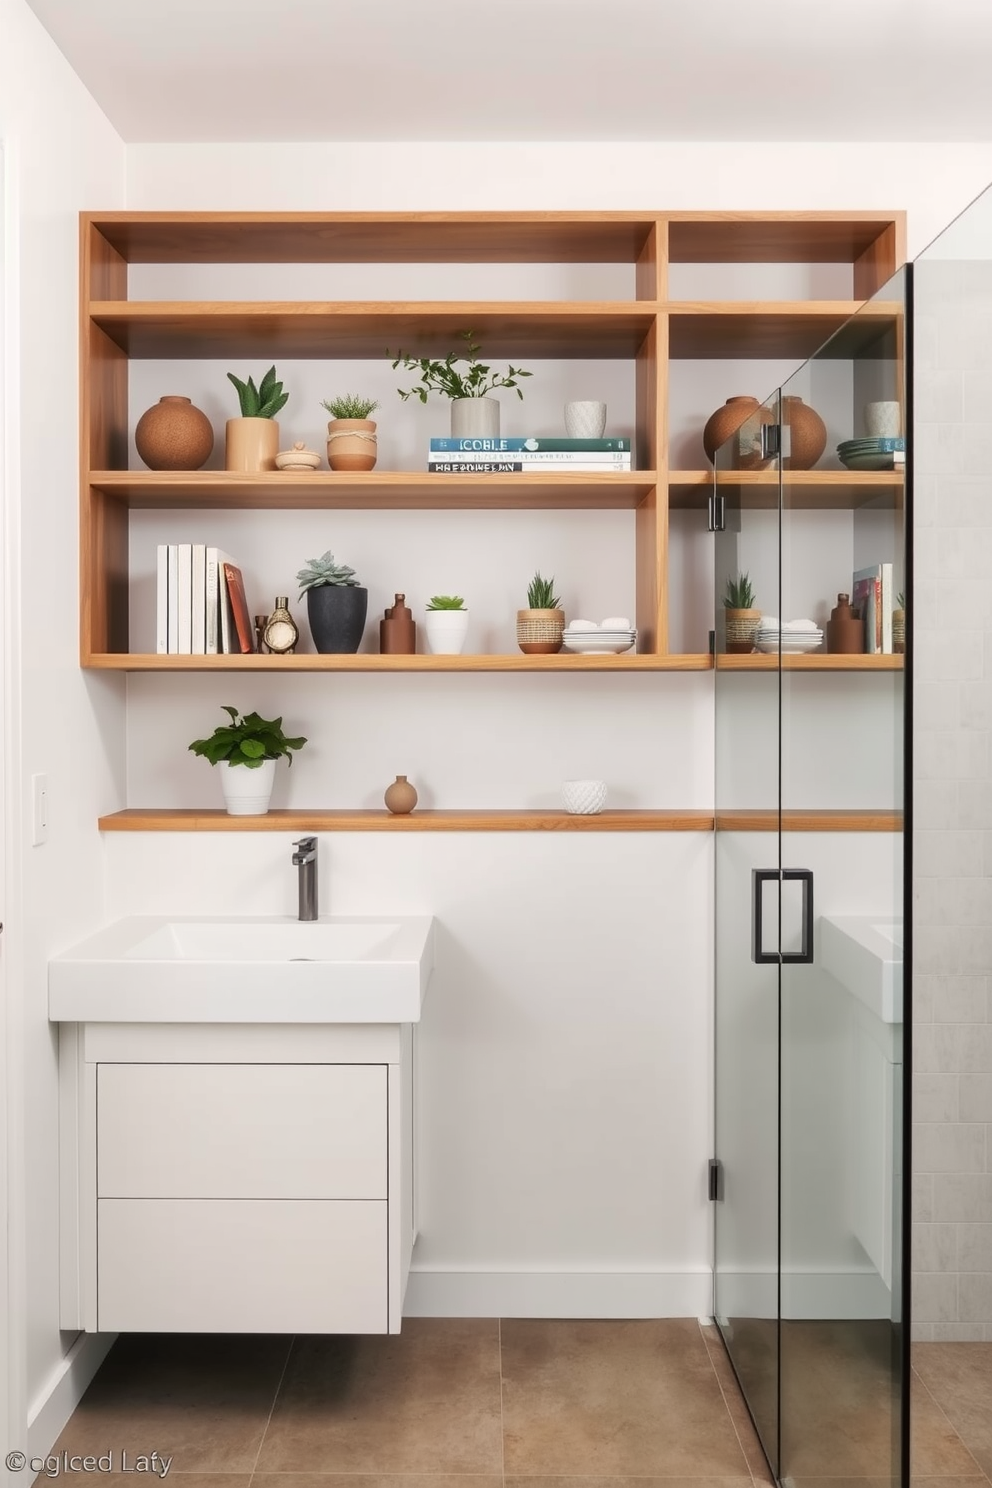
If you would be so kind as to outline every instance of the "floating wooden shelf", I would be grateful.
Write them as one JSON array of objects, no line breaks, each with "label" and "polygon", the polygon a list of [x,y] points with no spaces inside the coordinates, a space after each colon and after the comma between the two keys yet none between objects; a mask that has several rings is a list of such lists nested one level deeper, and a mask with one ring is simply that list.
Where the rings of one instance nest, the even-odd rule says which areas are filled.
[{"label": "floating wooden shelf", "polygon": [[[782,477],[783,502],[786,509],[809,510],[851,510],[866,506],[899,509],[903,506],[905,481],[902,472],[890,471],[861,473],[838,470],[814,470],[810,471],[784,471]],[[760,471],[722,471],[717,474],[717,488],[732,498],[744,510],[777,509],[779,501],[779,478],[776,470]],[[699,471],[672,471],[669,476],[669,504],[672,509],[704,509],[714,486],[713,470]]]},{"label": "floating wooden shelf", "polygon": [[[788,810],[781,813],[781,830],[788,832],[902,832],[904,821],[902,812],[850,810]],[[775,810],[722,810],[716,813],[716,830],[721,831],[760,831],[775,832],[780,829],[779,815]]]},{"label": "floating wooden shelf", "polygon": [[375,470],[357,475],[319,471],[308,474],[276,472],[242,476],[222,471],[170,472],[135,471],[90,473],[89,486],[133,509],[370,509],[377,510],[568,509],[634,509],[653,492],[658,480],[655,472],[619,472],[580,474],[557,472],[453,475]]},{"label": "floating wooden shelf", "polygon": [[[672,358],[794,358],[798,363],[815,354],[849,359],[863,346],[890,332],[903,308],[898,304],[876,304],[858,314],[856,325],[846,326],[861,308],[859,301],[753,302],[672,302],[669,306],[669,353]],[[823,345],[844,326],[845,332],[827,347]]]},{"label": "floating wooden shelf", "polygon": [[126,653],[103,653],[90,656],[83,664],[94,669],[138,672],[143,671],[186,672],[190,671],[269,672],[408,672],[425,673],[460,672],[589,672],[621,674],[669,671],[709,671],[713,660],[708,654],[663,655],[643,654],[595,655],[558,654],[529,656],[519,653],[471,655],[382,655],[374,652],[349,655],[323,655],[308,653],[281,656],[254,653],[243,655],[173,655]]},{"label": "floating wooden shelf", "polygon": [[236,831],[271,831],[510,832],[547,831],[578,832],[658,832],[713,831],[714,812],[705,810],[612,810],[593,815],[572,815],[560,810],[417,810],[406,816],[392,815],[385,810],[270,810],[265,816],[231,816],[220,810],[127,809],[98,819],[101,831]]},{"label": "floating wooden shelf", "polygon": [[[855,655],[807,653],[781,656],[781,668],[785,671],[874,673],[903,671],[905,656],[893,654]],[[716,671],[775,672],[779,670],[780,657],[776,654],[720,654],[716,659]]]}]

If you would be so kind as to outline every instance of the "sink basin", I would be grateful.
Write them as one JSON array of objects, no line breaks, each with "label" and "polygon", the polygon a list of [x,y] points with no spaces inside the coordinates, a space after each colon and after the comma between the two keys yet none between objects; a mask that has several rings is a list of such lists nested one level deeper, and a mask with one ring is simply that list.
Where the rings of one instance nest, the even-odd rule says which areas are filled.
[{"label": "sink basin", "polygon": [[820,922],[820,956],[823,967],[884,1023],[901,1024],[903,1020],[903,923],[898,920],[886,920],[865,916],[840,916],[832,918],[823,917]]},{"label": "sink basin", "polygon": [[49,961],[49,1017],[56,1021],[170,1022],[395,1023],[418,1021],[433,962],[433,918],[427,917],[329,917],[307,924],[291,918],[129,917],[112,924]]}]

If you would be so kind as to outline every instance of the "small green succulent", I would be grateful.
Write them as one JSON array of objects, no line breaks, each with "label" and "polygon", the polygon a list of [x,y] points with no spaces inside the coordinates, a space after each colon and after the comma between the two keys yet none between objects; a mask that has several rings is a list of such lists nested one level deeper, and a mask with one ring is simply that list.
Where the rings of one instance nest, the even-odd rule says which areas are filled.
[{"label": "small green succulent", "polygon": [[222,704],[223,709],[231,718],[231,724],[217,727],[209,738],[197,740],[188,746],[189,750],[207,759],[212,766],[223,761],[253,769],[259,768],[265,760],[286,756],[289,765],[293,764],[291,751],[301,749],[307,741],[305,737],[287,738],[282,729],[282,717],[267,721],[255,711],[240,718],[235,708]]},{"label": "small green succulent", "polygon": [[378,401],[356,395],[348,394],[322,401],[322,407],[336,419],[366,420],[380,406]]},{"label": "small green succulent", "polygon": [[463,598],[458,596],[435,595],[429,601],[426,607],[427,611],[451,611],[464,610],[465,606]]},{"label": "small green succulent", "polygon": [[320,558],[308,560],[306,568],[298,572],[297,577],[300,587],[301,593],[320,586],[329,585],[359,587],[359,581],[355,575],[355,570],[345,565],[336,563],[333,554],[328,550]]},{"label": "small green succulent", "polygon": [[755,595],[748,573],[738,575],[737,579],[728,579],[723,603],[726,608],[745,610],[753,608]]},{"label": "small green succulent", "polygon": [[527,594],[529,609],[547,609],[554,610],[560,608],[560,598],[554,594],[554,578],[546,579],[536,572],[528,587]]},{"label": "small green succulent", "polygon": [[283,384],[276,380],[276,372],[274,364],[264,376],[257,388],[251,376],[244,382],[229,371],[227,375],[237,390],[239,398],[242,418],[273,418],[285,405],[288,400],[288,394],[283,391]]}]

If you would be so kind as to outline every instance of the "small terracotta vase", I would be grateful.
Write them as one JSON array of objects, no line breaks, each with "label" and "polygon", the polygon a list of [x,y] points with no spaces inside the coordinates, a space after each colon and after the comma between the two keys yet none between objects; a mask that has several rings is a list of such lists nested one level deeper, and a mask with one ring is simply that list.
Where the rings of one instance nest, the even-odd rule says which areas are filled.
[{"label": "small terracotta vase", "polygon": [[783,469],[800,470],[810,470],[823,454],[827,439],[826,426],[818,414],[799,397],[790,395],[782,397],[782,421],[790,430],[789,455],[783,458]]},{"label": "small terracotta vase", "polygon": [[266,418],[234,418],[226,421],[225,469],[230,472],[256,473],[276,470],[275,456],[279,451],[279,427],[275,420]]},{"label": "small terracotta vase", "polygon": [[760,425],[770,423],[772,419],[771,411],[751,395],[737,395],[726,400],[725,404],[709,417],[703,431],[703,446],[708,459],[713,464],[718,450],[736,433],[729,469],[758,469],[765,463],[760,450]]},{"label": "small terracotta vase", "polygon": [[405,775],[398,775],[395,780],[386,790],[384,794],[384,801],[387,808],[393,814],[401,815],[410,814],[418,802],[418,793]]},{"label": "small terracotta vase", "polygon": [[202,467],[212,452],[214,443],[213,429],[207,416],[185,396],[166,395],[142,414],[135,429],[135,445],[142,460],[151,470],[194,470]]},{"label": "small terracotta vase", "polygon": [[333,419],[328,424],[327,457],[329,466],[332,471],[351,472],[368,471],[375,467],[377,456],[377,445],[376,422],[368,419]]},{"label": "small terracotta vase", "polygon": [[398,592],[395,596],[394,605],[386,608],[384,617],[380,622],[380,654],[416,654],[416,624],[411,611],[405,602],[405,594]]},{"label": "small terracotta vase", "polygon": [[825,630],[826,650],[832,654],[859,654],[864,652],[864,622],[851,607],[850,596],[846,593],[838,593],[836,605],[832,611]]}]

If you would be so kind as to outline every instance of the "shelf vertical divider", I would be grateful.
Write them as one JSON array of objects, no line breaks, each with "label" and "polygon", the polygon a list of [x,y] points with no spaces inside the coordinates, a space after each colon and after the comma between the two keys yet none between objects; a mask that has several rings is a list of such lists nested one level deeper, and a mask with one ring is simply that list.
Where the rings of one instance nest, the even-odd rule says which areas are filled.
[{"label": "shelf vertical divider", "polygon": [[658,654],[668,654],[667,577],[668,528],[667,423],[667,379],[668,321],[666,315],[657,315],[640,348],[635,367],[636,389],[636,441],[639,463],[643,462],[657,472],[657,483],[638,505],[635,515],[636,617],[639,648]]},{"label": "shelf vertical divider", "polygon": [[128,650],[128,514],[126,505],[90,487],[89,478],[91,470],[128,469],[128,358],[91,319],[90,307],[93,300],[126,300],[128,289],[127,263],[84,213],[80,226],[80,517],[80,661],[85,667],[94,654]]},{"label": "shelf vertical divider", "polygon": [[867,300],[877,293],[906,261],[906,235],[904,214],[899,214],[898,218],[887,225],[883,231],[853,263],[853,293],[855,299]]}]

